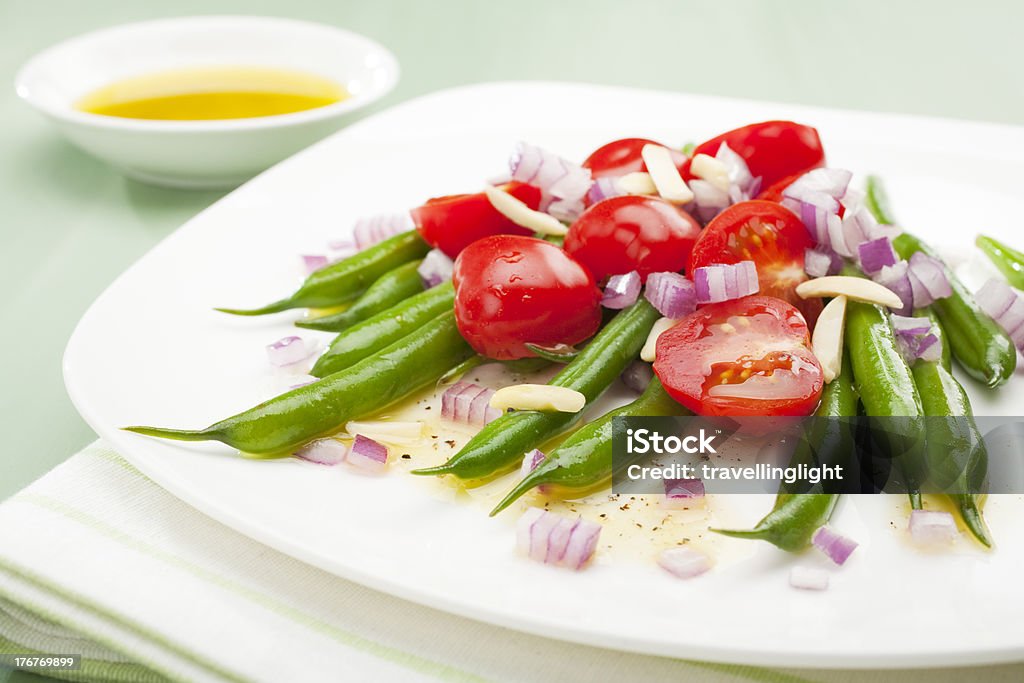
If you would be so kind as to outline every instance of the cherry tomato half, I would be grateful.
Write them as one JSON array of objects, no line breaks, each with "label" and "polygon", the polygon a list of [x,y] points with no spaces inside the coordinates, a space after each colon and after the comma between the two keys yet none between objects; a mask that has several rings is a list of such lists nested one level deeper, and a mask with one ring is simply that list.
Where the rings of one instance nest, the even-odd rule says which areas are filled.
[{"label": "cherry tomato half", "polygon": [[564,249],[586,267],[598,282],[609,276],[637,270],[643,279],[652,272],[666,271],[677,272],[689,268],[691,251],[701,231],[698,223],[686,212],[659,198],[637,195],[627,195],[606,199],[588,208],[571,226],[564,242]]},{"label": "cherry tomato half", "polygon": [[823,385],[822,370],[810,347],[809,332],[803,318],[793,306],[773,297],[756,295],[704,306],[658,337],[654,371],[670,396],[697,414],[709,416],[801,416],[810,414],[817,408]]},{"label": "cherry tomato half", "polygon": [[[621,176],[629,173],[647,170],[641,155],[643,147],[648,144],[662,145],[661,143],[642,138],[624,138],[607,143],[596,150],[582,163],[583,167],[590,169],[593,179],[608,176]],[[682,152],[669,148],[677,166],[681,167],[687,162],[687,157]]]},{"label": "cherry tomato half", "polygon": [[[726,142],[732,150],[744,158],[753,176],[762,178],[762,187],[767,188],[788,176],[805,172],[824,165],[825,155],[817,130],[812,127],[788,121],[767,121],[738,128],[719,135],[697,146],[693,153],[715,156],[722,142]],[[684,176],[689,180],[689,162],[683,170]]]},{"label": "cherry tomato half", "polygon": [[501,235],[483,238],[464,249],[455,262],[453,279],[456,290],[455,307],[456,321],[461,334],[476,351],[492,359],[505,360],[535,356],[525,345],[529,343],[545,346],[560,344],[576,344],[589,338],[597,331],[602,317],[600,304],[601,294],[587,270],[554,244],[530,237]]},{"label": "cherry tomato half", "polygon": [[753,260],[756,266],[760,287],[760,293],[777,297],[794,305],[802,312],[808,323],[812,328],[822,309],[821,300],[816,298],[803,300],[795,292],[795,288],[809,278],[804,270],[804,253],[813,243],[801,220],[792,212],[778,203],[758,200],[736,203],[722,211],[709,223],[694,245],[691,260],[694,269],[715,264],[731,264],[746,260]]},{"label": "cherry tomato half", "polygon": [[[424,240],[431,245],[441,250],[453,259],[468,245],[483,237],[500,234],[531,235],[532,231],[515,224],[494,208],[485,194],[481,193],[452,195],[429,199],[424,205],[410,210],[413,221]],[[501,186],[502,189],[522,201],[533,209],[538,209],[541,199],[541,191],[533,186],[514,181]]]}]

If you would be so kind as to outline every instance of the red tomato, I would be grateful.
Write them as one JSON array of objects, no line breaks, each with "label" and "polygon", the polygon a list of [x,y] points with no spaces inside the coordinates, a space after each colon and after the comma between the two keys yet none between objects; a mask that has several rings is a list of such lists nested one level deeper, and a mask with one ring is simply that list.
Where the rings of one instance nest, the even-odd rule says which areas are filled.
[{"label": "red tomato", "polygon": [[798,307],[812,327],[822,309],[821,300],[816,298],[803,300],[795,292],[796,286],[809,279],[804,270],[804,251],[813,244],[801,220],[790,210],[777,203],[760,200],[752,200],[735,204],[722,211],[709,223],[693,247],[691,264],[694,269],[715,264],[731,264],[746,260],[754,260],[757,270],[761,293],[782,299]]},{"label": "red tomato", "polygon": [[571,226],[564,242],[564,249],[585,266],[599,282],[609,276],[637,270],[644,279],[652,272],[667,271],[677,272],[688,268],[690,264],[690,253],[701,231],[698,223],[686,212],[659,198],[636,195],[625,195],[604,200],[587,209]]},{"label": "red tomato", "polygon": [[[802,173],[824,165],[825,161],[824,151],[816,129],[789,121],[770,121],[748,125],[719,135],[697,146],[693,153],[715,156],[722,142],[726,142],[732,150],[745,159],[753,176],[762,178],[762,187],[768,187],[788,176]],[[689,162],[682,171],[689,180]]]},{"label": "red tomato", "polygon": [[461,334],[476,351],[492,359],[505,360],[534,356],[526,347],[527,342],[548,347],[561,343],[573,345],[586,340],[596,332],[601,322],[600,292],[585,268],[552,243],[529,237],[502,235],[480,239],[465,249],[455,262],[453,279],[456,290],[455,307],[456,321]]},{"label": "red tomato", "polygon": [[819,401],[823,384],[822,368],[811,350],[808,329],[803,318],[793,306],[773,297],[756,295],[704,306],[658,337],[654,371],[670,396],[697,414],[709,416],[800,416],[812,414]]},{"label": "red tomato", "polygon": [[[641,151],[646,144],[662,144],[651,140],[640,138],[626,138],[607,143],[596,150],[582,163],[583,167],[590,169],[593,178],[609,176],[621,176],[631,172],[646,171],[646,167],[641,156]],[[687,162],[687,157],[681,152],[669,148],[678,167],[682,167]]]},{"label": "red tomato", "polygon": [[[413,221],[424,240],[433,246],[440,249],[451,258],[455,258],[468,245],[483,237],[500,234],[529,235],[533,232],[515,224],[494,208],[483,192],[474,194],[451,195],[430,199],[423,205],[410,211]],[[533,209],[538,209],[541,199],[541,191],[533,186],[514,181],[501,186],[503,190],[521,200]]]}]

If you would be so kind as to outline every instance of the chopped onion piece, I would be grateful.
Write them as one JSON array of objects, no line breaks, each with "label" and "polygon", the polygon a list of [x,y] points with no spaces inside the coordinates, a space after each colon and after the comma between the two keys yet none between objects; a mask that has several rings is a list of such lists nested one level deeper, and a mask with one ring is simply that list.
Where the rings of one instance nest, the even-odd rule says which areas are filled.
[{"label": "chopped onion piece", "polygon": [[833,251],[819,248],[820,249],[806,249],[804,256],[804,268],[806,273],[811,277],[822,277],[836,274],[841,270],[843,263],[843,258]]},{"label": "chopped onion piece", "polygon": [[693,202],[687,206],[687,210],[691,212],[700,222],[705,224],[709,222],[719,213],[732,203],[729,192],[720,189],[706,180],[694,179],[689,182],[689,186],[694,196]]},{"label": "chopped onion piece", "polygon": [[665,497],[663,503],[666,507],[677,509],[686,507],[698,499],[705,498],[705,487],[702,480],[698,478],[684,478],[682,479],[668,479],[664,480]]},{"label": "chopped onion piece", "polygon": [[389,444],[402,445],[412,445],[420,442],[423,437],[423,423],[419,421],[396,421],[382,420],[380,421],[351,421],[346,424],[345,431],[351,435],[361,434],[369,438]]},{"label": "chopped onion piece", "polygon": [[886,266],[894,266],[899,259],[889,238],[883,237],[866,241],[858,245],[858,255],[860,264],[864,272],[870,275],[879,271]]},{"label": "chopped onion piece", "polygon": [[895,312],[901,315],[909,315],[913,310],[914,305],[913,298],[913,291],[909,277],[909,263],[902,259],[892,266],[883,266],[879,272],[875,274],[874,280],[896,294],[901,300],[901,307],[891,307]]},{"label": "chopped onion piece", "polygon": [[586,398],[581,392],[565,387],[543,384],[518,384],[499,389],[490,397],[490,406],[503,412],[508,409],[574,413],[581,411],[586,406]]},{"label": "chopped onion piece", "polygon": [[601,531],[601,525],[578,517],[568,518],[537,508],[530,508],[517,520],[517,548],[520,553],[536,561],[577,570],[581,569],[593,556]]},{"label": "chopped onion piece", "polygon": [[301,255],[301,257],[306,274],[310,274],[328,265],[329,260],[325,255],[321,255]]},{"label": "chopped onion piece", "polygon": [[733,264],[718,264],[695,269],[693,276],[697,303],[703,304],[720,302],[739,298],[759,292],[758,276],[754,262],[749,260]]},{"label": "chopped onion piece", "polygon": [[684,547],[673,547],[662,551],[658,558],[658,565],[678,578],[687,579],[698,576],[708,571],[711,567],[711,560],[703,553]]},{"label": "chopped onion piece", "polygon": [[534,470],[547,455],[538,449],[535,449],[525,454],[520,469],[520,476],[524,477]]},{"label": "chopped onion piece", "polygon": [[501,415],[501,411],[490,406],[490,400],[495,394],[494,390],[467,381],[460,381],[449,387],[441,396],[441,412],[442,418],[471,425],[483,426]]},{"label": "chopped onion piece", "polygon": [[362,250],[381,242],[400,233],[414,229],[414,224],[409,212],[397,214],[381,214],[359,219],[353,229],[354,240],[357,249]]},{"label": "chopped onion piece", "polygon": [[867,303],[871,303],[894,308],[902,306],[902,301],[895,293],[883,286],[873,281],[858,277],[846,276],[827,276],[806,281],[798,285],[795,289],[797,295],[804,299],[815,297],[833,297],[844,295],[853,300]]},{"label": "chopped onion piece", "polygon": [[386,446],[370,438],[357,434],[347,457],[348,463],[364,471],[377,473],[383,471],[387,465],[388,455],[388,450]]},{"label": "chopped onion piece", "polygon": [[987,281],[976,294],[976,300],[980,308],[997,322],[1011,338],[1016,347],[1024,352],[1024,295],[1003,281],[993,278]]},{"label": "chopped onion piece", "polygon": [[454,263],[445,253],[438,249],[431,249],[417,268],[417,271],[423,281],[424,287],[429,289],[451,279],[453,271]]},{"label": "chopped onion piece", "polygon": [[621,376],[623,383],[630,389],[638,393],[645,391],[653,378],[653,369],[649,363],[638,360],[634,360],[623,372]]},{"label": "chopped onion piece", "polygon": [[[852,172],[844,169],[824,168],[819,168],[810,171],[801,176],[784,190],[783,196],[799,200],[819,194],[824,194],[836,200],[843,198],[846,194],[849,183],[852,178]],[[838,211],[838,202],[835,209]]]},{"label": "chopped onion piece", "polygon": [[822,526],[812,536],[812,544],[838,565],[843,565],[851,554],[859,546],[856,542],[833,531],[827,526]]},{"label": "chopped onion piece", "polygon": [[812,350],[822,367],[824,383],[829,383],[841,373],[842,367],[843,346],[847,297],[840,295],[832,299],[823,309],[819,317],[812,334]]},{"label": "chopped onion piece", "polygon": [[729,147],[726,142],[722,142],[714,157],[725,165],[730,183],[730,197],[733,193],[733,189],[738,190],[740,194],[732,199],[735,202],[748,199],[757,194],[761,181],[760,177],[754,178],[745,159]]},{"label": "chopped onion piece", "polygon": [[586,197],[591,205],[609,198],[623,195],[628,193],[621,186],[619,182],[619,178],[608,176],[595,179]]},{"label": "chopped onion piece", "polygon": [[931,331],[932,327],[932,323],[931,319],[925,316],[911,317],[895,314],[891,314],[890,319],[893,328],[897,333],[914,334],[925,334]]},{"label": "chopped onion piece", "polygon": [[710,183],[724,193],[728,193],[730,185],[729,172],[727,167],[723,162],[716,158],[705,154],[697,154],[692,158],[690,169],[694,175]]},{"label": "chopped onion piece", "polygon": [[794,566],[790,572],[789,582],[792,587],[805,590],[827,590],[829,583],[829,576],[827,572],[821,569],[802,566]]},{"label": "chopped onion piece", "polygon": [[649,275],[646,283],[645,298],[665,317],[678,319],[690,314],[696,309],[696,292],[693,282],[681,274],[672,272],[657,272]]},{"label": "chopped onion piece", "polygon": [[649,363],[654,362],[656,353],[656,346],[658,338],[661,334],[677,324],[679,320],[664,317],[656,321],[651,330],[640,353],[640,359]]},{"label": "chopped onion piece", "polygon": [[610,277],[602,296],[601,305],[608,309],[617,310],[623,309],[632,305],[637,301],[642,284],[639,273],[635,270],[626,274],[614,275]]},{"label": "chopped onion piece", "polygon": [[660,196],[667,201],[679,205],[685,204],[693,200],[694,196],[679,172],[668,149],[660,145],[652,144],[645,144],[641,151],[641,155]]},{"label": "chopped onion piece", "polygon": [[914,542],[919,544],[926,545],[948,544],[955,540],[958,535],[958,531],[953,517],[949,512],[918,510],[913,510],[910,516],[908,528]]},{"label": "chopped onion piece", "polygon": [[266,351],[269,363],[277,367],[290,366],[310,358],[316,351],[319,345],[315,340],[306,340],[297,336],[287,336],[266,346]]},{"label": "chopped onion piece", "polygon": [[295,456],[308,461],[324,465],[337,465],[345,460],[348,449],[342,442],[332,438],[325,438],[310,442],[295,452]]},{"label": "chopped onion piece", "polygon": [[584,211],[584,199],[590,190],[593,183],[590,170],[566,160],[548,151],[521,141],[516,147],[510,161],[511,179],[532,185],[542,190],[540,209],[559,220],[574,221]]},{"label": "chopped onion piece", "polygon": [[517,225],[545,235],[563,236],[568,233],[568,228],[551,215],[534,210],[514,196],[498,188],[491,186],[486,186],[484,191],[489,201],[496,210]]},{"label": "chopped onion piece", "polygon": [[952,293],[951,285],[944,264],[937,259],[921,252],[916,252],[910,257],[908,274],[910,278],[914,298],[913,303],[915,309],[930,305],[936,300],[949,297]]}]

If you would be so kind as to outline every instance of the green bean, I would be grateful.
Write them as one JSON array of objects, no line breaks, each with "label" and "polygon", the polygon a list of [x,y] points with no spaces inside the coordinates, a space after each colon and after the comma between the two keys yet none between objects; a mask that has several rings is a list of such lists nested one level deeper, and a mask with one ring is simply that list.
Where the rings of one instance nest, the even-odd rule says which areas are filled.
[{"label": "green bean", "polygon": [[612,446],[613,423],[614,417],[638,417],[684,415],[692,414],[668,395],[659,380],[655,377],[641,396],[630,403],[607,413],[574,433],[539,463],[537,467],[516,485],[491,512],[492,516],[503,510],[529,490],[542,485],[552,485],[574,491],[583,491],[593,489],[607,482],[612,477],[614,470]]},{"label": "green bean", "polygon": [[976,239],[976,246],[980,248],[1007,279],[1010,284],[1018,289],[1024,289],[1024,254],[990,237],[979,235]]},{"label": "green bean", "polygon": [[431,249],[420,237],[416,231],[409,231],[394,236],[380,243],[367,248],[343,260],[326,266],[312,273],[298,290],[289,297],[260,308],[250,310],[226,308],[218,308],[214,310],[236,315],[253,316],[274,313],[295,308],[325,308],[343,305],[356,298],[372,283],[385,273],[401,265],[424,256]]},{"label": "green bean", "polygon": [[296,327],[325,331],[341,331],[356,323],[371,317],[396,305],[424,290],[422,279],[417,270],[422,261],[416,260],[400,266],[382,275],[346,310],[331,315],[296,321]]},{"label": "green bean", "polygon": [[454,290],[450,281],[413,296],[341,332],[332,342],[330,346],[314,365],[310,373],[317,377],[323,377],[348,367],[412,333],[445,311],[453,309]]},{"label": "green bean", "polygon": [[[767,541],[785,551],[796,552],[808,546],[815,531],[829,521],[839,498],[839,494],[811,493],[790,493],[783,486],[776,498],[773,509],[750,530],[710,529],[726,536]],[[853,438],[849,426],[840,419],[856,417],[858,397],[853,385],[849,357],[844,359],[841,373],[824,387],[821,401],[815,413],[815,419],[804,438],[798,443],[792,459],[795,462],[807,462],[816,459],[831,462],[848,459],[853,450]]]},{"label": "green bean", "polygon": [[[414,474],[429,475],[453,474],[461,479],[479,479],[506,471],[515,465],[525,453],[569,428],[580,419],[582,413],[515,411],[504,415],[486,426],[466,444],[464,448],[442,466],[412,471]],[[572,362],[565,366],[548,384],[580,391],[589,405],[600,396],[638,354],[659,314],[644,298],[631,307],[620,312],[593,339]]]},{"label": "green bean", "polygon": [[288,455],[312,440],[337,433],[347,421],[370,415],[432,384],[448,370],[472,355],[473,351],[459,334],[452,311],[440,315],[413,335],[400,340],[345,370],[308,385],[299,387],[250,409],[200,430],[180,430],[152,427],[126,427],[128,431],[157,437],[187,441],[220,441],[249,454],[272,457]]}]

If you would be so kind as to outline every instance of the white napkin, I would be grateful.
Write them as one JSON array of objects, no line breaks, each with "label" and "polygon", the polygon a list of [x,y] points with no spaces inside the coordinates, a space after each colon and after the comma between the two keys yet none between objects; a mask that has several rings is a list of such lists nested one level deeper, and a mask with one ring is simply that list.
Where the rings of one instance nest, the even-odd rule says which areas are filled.
[{"label": "white napkin", "polygon": [[901,672],[781,671],[642,656],[560,642],[483,624],[397,599],[325,573],[246,538],[195,511],[155,485],[104,444],[97,442],[0,506],[0,653],[82,654],[82,670],[49,674],[78,680],[141,681],[169,679],[191,681],[537,681],[716,681],[885,683],[889,681],[941,683],[966,680],[1024,681],[1024,664],[970,669]]}]

